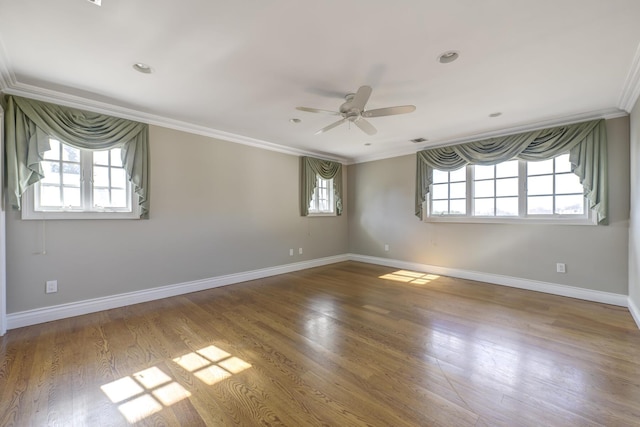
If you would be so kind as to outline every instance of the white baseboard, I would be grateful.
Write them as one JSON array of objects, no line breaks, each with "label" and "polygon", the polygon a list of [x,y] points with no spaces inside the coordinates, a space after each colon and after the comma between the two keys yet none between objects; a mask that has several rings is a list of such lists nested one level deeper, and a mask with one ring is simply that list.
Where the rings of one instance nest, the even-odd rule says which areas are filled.
[{"label": "white baseboard", "polygon": [[395,268],[411,270],[477,281],[535,291],[613,305],[627,307],[628,303],[627,295],[592,290],[564,285],[480,272],[415,263],[391,259],[352,254],[348,254],[350,260],[386,266]]},{"label": "white baseboard", "polygon": [[96,312],[165,298],[248,281],[282,274],[350,260],[348,255],[335,256],[306,261],[216,277],[121,294],[42,308],[14,313],[7,315],[7,328],[12,329]]},{"label": "white baseboard", "polygon": [[640,328],[640,310],[633,300],[629,297],[628,300],[628,308],[638,328]]},{"label": "white baseboard", "polygon": [[111,296],[98,298],[9,314],[6,318],[7,330],[96,312],[214,288],[306,269],[350,260],[402,269],[421,271],[440,275],[460,278],[558,295],[619,306],[628,307],[640,329],[640,311],[626,295],[617,294],[574,287],[513,277],[409,262],[391,259],[354,254],[340,255],[227,275]]}]

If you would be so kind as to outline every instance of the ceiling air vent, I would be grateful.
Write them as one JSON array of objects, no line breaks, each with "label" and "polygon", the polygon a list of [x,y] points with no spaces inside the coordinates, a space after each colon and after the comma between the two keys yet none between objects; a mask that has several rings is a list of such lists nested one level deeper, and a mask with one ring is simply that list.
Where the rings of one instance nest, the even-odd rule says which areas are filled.
[{"label": "ceiling air vent", "polygon": [[419,143],[428,141],[428,139],[424,138],[418,138],[410,140],[410,141],[414,143]]}]

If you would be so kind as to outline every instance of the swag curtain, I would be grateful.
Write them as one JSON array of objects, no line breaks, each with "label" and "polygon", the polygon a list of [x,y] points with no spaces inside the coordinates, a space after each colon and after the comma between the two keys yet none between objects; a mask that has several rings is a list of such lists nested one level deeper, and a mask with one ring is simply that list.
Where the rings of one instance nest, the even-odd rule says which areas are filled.
[{"label": "swag curtain", "polygon": [[316,187],[317,181],[316,176],[318,175],[324,179],[333,179],[334,190],[336,205],[336,211],[337,215],[342,215],[342,164],[336,162],[309,157],[301,157],[301,196],[300,200],[301,216],[308,216],[309,210],[309,205],[312,199]]},{"label": "swag curtain", "polygon": [[21,197],[27,187],[41,180],[44,176],[40,163],[45,152],[50,150],[49,137],[54,137],[76,148],[88,150],[103,150],[120,147],[122,160],[128,179],[132,182],[134,191],[139,195],[140,218],[148,218],[149,206],[148,125],[128,120],[13,96],[8,96],[5,100],[6,105],[5,124],[5,137],[9,202],[15,209],[20,209]]},{"label": "swag curtain", "polygon": [[542,161],[569,152],[572,172],[580,178],[589,207],[596,212],[598,224],[607,217],[607,142],[605,120],[597,120],[587,122],[472,142],[463,144],[418,151],[417,156],[415,207],[415,215],[422,219],[422,207],[432,183],[433,169],[448,171],[456,170],[468,164],[492,165],[513,159],[529,161]]}]

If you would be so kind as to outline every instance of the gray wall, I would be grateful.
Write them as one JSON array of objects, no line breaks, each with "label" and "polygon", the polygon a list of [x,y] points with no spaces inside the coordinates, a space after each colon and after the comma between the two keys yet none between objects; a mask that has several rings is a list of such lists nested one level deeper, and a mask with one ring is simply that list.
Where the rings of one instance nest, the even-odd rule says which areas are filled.
[{"label": "gray wall", "polygon": [[629,297],[636,307],[640,309],[640,204],[640,101],[638,101],[632,111],[630,118],[630,139],[631,185],[630,194],[631,204],[630,221],[629,244]]},{"label": "gray wall", "polygon": [[[348,249],[348,221],[346,216],[305,218],[299,216],[299,157],[293,156],[153,126],[150,131],[151,175],[151,218],[147,220],[70,220],[48,221],[44,224],[46,237],[46,255],[36,254],[42,250],[43,221],[21,221],[17,212],[7,213],[7,313],[16,312],[218,276],[346,253]],[[59,280],[59,293],[44,294],[45,280]],[[289,256],[289,248],[295,248],[294,257]],[[298,247],[303,247],[304,255],[298,255]]]},{"label": "gray wall", "polygon": [[[609,149],[609,212],[610,226],[529,225],[424,223],[414,217],[415,155],[405,156],[349,166],[349,214],[350,252],[359,254],[400,260],[436,266],[460,269],[574,286],[626,295],[628,279],[629,157],[629,118],[625,117],[607,121]],[[567,263],[567,274],[560,274],[555,272],[557,262]],[[383,244],[389,244],[390,250],[385,253]]]}]

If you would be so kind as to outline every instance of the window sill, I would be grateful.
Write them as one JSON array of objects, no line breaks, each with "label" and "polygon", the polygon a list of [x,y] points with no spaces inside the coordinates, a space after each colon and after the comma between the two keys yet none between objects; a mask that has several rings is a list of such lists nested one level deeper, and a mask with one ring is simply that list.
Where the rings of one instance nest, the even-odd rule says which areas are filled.
[{"label": "window sill", "polygon": [[334,212],[309,212],[307,216],[310,217],[334,217],[338,215]]},{"label": "window sill", "polygon": [[471,223],[494,224],[546,225],[570,225],[593,226],[597,225],[594,218],[563,216],[533,217],[478,217],[456,216],[428,216],[422,221],[428,223]]},{"label": "window sill", "polygon": [[23,205],[22,216],[22,220],[92,220],[115,219],[139,219],[139,214],[137,210],[132,212],[104,211],[81,212],[77,211],[33,211],[29,212]]}]

